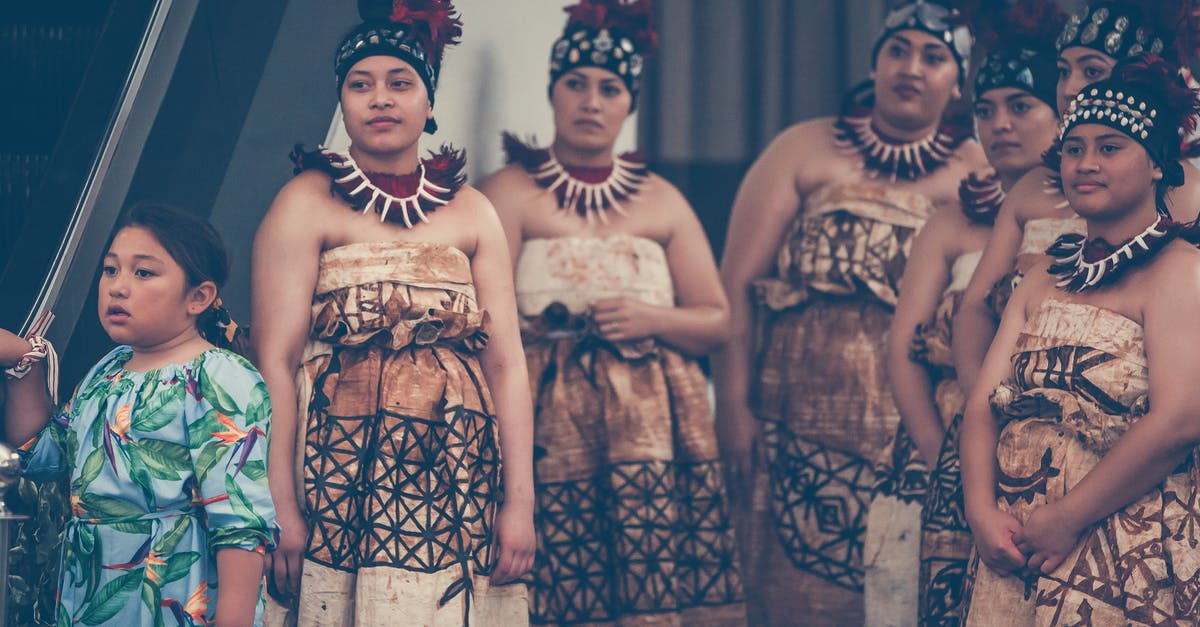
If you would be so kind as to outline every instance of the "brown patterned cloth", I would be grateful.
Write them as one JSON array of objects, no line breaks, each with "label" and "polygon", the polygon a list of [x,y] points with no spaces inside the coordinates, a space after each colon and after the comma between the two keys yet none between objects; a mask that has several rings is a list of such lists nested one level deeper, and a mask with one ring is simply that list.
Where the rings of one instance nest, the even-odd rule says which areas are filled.
[{"label": "brown patterned cloth", "polygon": [[917,583],[919,598],[917,625],[958,625],[966,568],[972,544],[972,539],[963,514],[963,509],[957,433],[965,398],[954,371],[951,349],[952,321],[960,303],[962,294],[981,255],[980,251],[961,256],[953,268],[952,283],[944,293],[932,323],[919,326],[913,340],[910,357],[928,368],[935,384],[935,406],[946,430],[935,467],[928,475],[926,491],[921,498],[919,572]]},{"label": "brown patterned cloth", "polygon": [[761,423],[768,468],[756,479],[751,509],[738,521],[744,550],[751,625],[793,625],[800,616],[810,625],[849,625],[863,622],[864,540],[868,506],[875,482],[874,466],[900,421],[888,387],[885,357],[886,339],[900,280],[914,236],[933,210],[923,196],[871,184],[840,184],[823,187],[808,197],[778,254],[774,276],[755,283],[763,326],[759,346],[759,374],[751,403]]},{"label": "brown patterned cloth", "polygon": [[467,617],[478,624],[523,624],[527,619],[524,586],[489,587],[487,579],[492,560],[492,523],[501,494],[500,458],[492,404],[476,353],[486,344],[487,315],[476,306],[469,259],[461,251],[447,246],[393,242],[346,245],[323,252],[312,308],[310,341],[297,378],[304,424],[300,434],[302,466],[300,479],[310,532],[297,614],[276,618],[306,624],[386,624],[401,615],[417,624],[462,624]]},{"label": "brown patterned cloth", "polygon": [[1014,268],[994,283],[986,298],[986,304],[998,323],[1010,297],[1023,277],[1026,270],[1039,258],[1045,256],[1047,250],[1060,235],[1071,233],[1086,233],[1086,224],[1082,218],[1075,216],[1067,218],[1035,218],[1026,221],[1023,227],[1022,238]]},{"label": "brown patterned cloth", "polygon": [[[1142,326],[1112,311],[1049,298],[1026,324],[1014,351],[1012,376],[996,390],[991,403],[1002,428],[998,445],[998,506],[1023,522],[1037,506],[1057,501],[1092,469],[1102,457],[1148,409],[1150,385]],[[998,574],[974,560],[975,577],[967,608],[967,625],[1065,626],[1070,625],[1195,625],[1200,615],[1200,481],[1195,452],[1182,467],[1141,498],[1089,528],[1063,564],[1051,573],[1028,581]]]},{"label": "brown patterned cloth", "polygon": [[523,334],[535,401],[535,469],[539,547],[531,593],[531,622],[543,624],[732,626],[746,624],[742,586],[705,377],[696,361],[652,340],[614,345],[598,337],[586,305],[597,298],[623,296],[668,306],[675,304],[665,253],[655,241],[622,235],[525,240],[517,269],[518,307],[524,318]]}]

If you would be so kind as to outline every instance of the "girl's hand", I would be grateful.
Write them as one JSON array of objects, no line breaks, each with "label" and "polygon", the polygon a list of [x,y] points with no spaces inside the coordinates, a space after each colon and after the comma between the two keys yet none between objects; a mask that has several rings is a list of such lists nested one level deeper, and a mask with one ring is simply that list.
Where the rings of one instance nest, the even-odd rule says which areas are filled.
[{"label": "girl's hand", "polygon": [[536,540],[533,522],[532,505],[518,505],[511,502],[505,502],[496,516],[494,524],[493,541],[495,545],[496,557],[490,579],[492,585],[502,585],[522,577],[532,569],[536,548]]},{"label": "girl's hand", "polygon": [[970,520],[970,526],[979,555],[986,565],[994,571],[1001,573],[1012,573],[1025,566],[1026,558],[1014,541],[1014,535],[1021,533],[1022,526],[1014,517],[996,507],[993,507]]},{"label": "girl's hand", "polygon": [[635,341],[656,335],[656,328],[654,322],[656,307],[640,300],[624,297],[597,300],[591,304],[591,313],[602,337],[610,342]]},{"label": "girl's hand", "polygon": [[290,598],[299,594],[303,555],[307,542],[307,524],[295,502],[288,504],[276,502],[277,523],[281,529],[277,548],[268,554],[268,589],[277,600],[285,604],[290,603]]},{"label": "girl's hand", "polygon": [[1060,566],[1077,545],[1082,529],[1060,514],[1054,503],[1034,509],[1025,524],[1014,536],[1014,543],[1022,553],[1029,556],[1026,567],[1029,572],[1037,574],[1048,574]]}]

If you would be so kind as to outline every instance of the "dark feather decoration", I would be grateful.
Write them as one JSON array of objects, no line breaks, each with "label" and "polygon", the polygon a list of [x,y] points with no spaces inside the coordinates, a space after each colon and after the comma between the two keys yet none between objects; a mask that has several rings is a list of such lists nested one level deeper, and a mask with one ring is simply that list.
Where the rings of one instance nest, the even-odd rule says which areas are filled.
[{"label": "dark feather decoration", "polygon": [[653,20],[653,8],[650,0],[582,0],[577,4],[565,7],[564,11],[568,14],[568,27],[576,25],[593,29],[611,29],[619,31],[632,39],[636,47],[645,55],[656,49],[658,39]]},{"label": "dark feather decoration", "polygon": [[440,66],[444,50],[447,46],[458,44],[462,34],[462,23],[459,14],[450,0],[358,0],[358,7],[360,15],[365,22],[389,22],[409,26],[430,55],[433,65]]},{"label": "dark feather decoration", "polygon": [[1055,40],[1066,22],[1067,14],[1052,0],[987,0],[980,5],[973,16],[974,31],[977,45],[989,50],[998,45],[1040,48]]},{"label": "dark feather decoration", "polygon": [[1142,0],[1137,2],[1127,1],[1119,4],[1130,4],[1139,8],[1150,23],[1161,32],[1168,45],[1168,51],[1174,50],[1175,58],[1171,60],[1181,65],[1185,65],[1200,52],[1200,3],[1195,0]]},{"label": "dark feather decoration", "polygon": [[1162,58],[1154,55],[1144,55],[1123,61],[1114,67],[1113,75],[1122,82],[1136,87],[1152,96],[1159,105],[1160,119],[1165,118],[1167,127],[1179,128],[1186,135],[1190,135],[1196,130],[1197,118],[1200,113],[1200,100],[1195,90],[1188,86],[1180,75],[1177,68]]}]

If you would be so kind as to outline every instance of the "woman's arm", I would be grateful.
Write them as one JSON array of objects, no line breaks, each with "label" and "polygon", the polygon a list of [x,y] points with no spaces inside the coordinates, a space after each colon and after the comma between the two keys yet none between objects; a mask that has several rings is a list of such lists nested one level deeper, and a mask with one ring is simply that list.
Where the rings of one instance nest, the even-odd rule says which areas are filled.
[{"label": "woman's arm", "polygon": [[675,306],[660,306],[629,298],[604,299],[593,303],[593,315],[604,337],[611,341],[624,341],[652,337],[688,355],[703,356],[723,344],[728,339],[729,309],[709,243],[702,226],[684,197],[664,180],[654,177],[654,184],[664,187],[662,192],[667,198],[658,209],[671,217],[672,229],[665,251],[675,293]]},{"label": "woman's arm", "polygon": [[[519,258],[524,237],[523,224],[524,205],[531,200],[532,196],[527,197],[529,188],[521,184],[532,180],[514,166],[508,166],[490,176],[481,184],[479,191],[484,194],[493,206],[502,226],[511,260],[511,264],[515,267]],[[542,189],[534,184],[534,189]]]},{"label": "woman's arm", "polygon": [[[22,379],[10,379],[0,372],[0,385],[6,386],[8,392],[3,395],[6,440],[11,444],[17,446],[23,445],[40,432],[48,422],[52,409],[47,387],[45,363],[37,363]],[[15,366],[32,347],[28,341],[4,329],[0,329],[0,370]]]},{"label": "woman's arm", "polygon": [[1020,523],[999,508],[996,501],[997,471],[996,449],[999,436],[999,431],[990,406],[990,397],[995,388],[1007,378],[1011,367],[1010,360],[1020,333],[1026,321],[1027,303],[1033,302],[1049,283],[1044,264],[1033,271],[1036,276],[1022,282],[1011,298],[1004,312],[995,340],[988,351],[978,378],[967,402],[959,436],[962,478],[966,515],[981,557],[990,568],[999,572],[1010,572],[1025,565],[1025,557],[1016,547],[1012,537],[1020,531]]},{"label": "woman's arm", "polygon": [[981,258],[964,292],[953,322],[952,347],[957,377],[964,390],[973,390],[988,347],[997,331],[994,315],[987,303],[987,298],[996,282],[1013,270],[1023,238],[1022,228],[1017,215],[1017,208],[1028,202],[1045,202],[1041,187],[1045,169],[1035,168],[1018,182],[1007,196],[995,220],[994,226]]},{"label": "woman's arm", "polygon": [[1200,263],[1195,263],[1195,250],[1180,256],[1177,249],[1174,259],[1160,259],[1159,264],[1187,256],[1190,263],[1176,264],[1168,270],[1159,272],[1144,312],[1145,349],[1150,371],[1150,411],[1133,424],[1092,470],[1059,500],[1035,510],[1030,517],[1023,534],[1018,534],[1018,546],[1030,554],[1029,568],[1049,572],[1058,567],[1072,550],[1083,530],[1140,498],[1160,483],[1200,445],[1200,390],[1194,379],[1200,369],[1200,325],[1196,325],[1195,312],[1200,311]]},{"label": "woman's arm", "polygon": [[755,311],[749,295],[753,280],[769,275],[777,253],[801,204],[801,196],[797,184],[797,174],[808,140],[803,129],[793,128],[774,140],[750,168],[740,185],[734,201],[720,267],[720,277],[730,306],[730,340],[712,356],[716,397],[716,425],[723,458],[735,477],[751,477],[758,426],[749,406],[749,396],[756,328]]},{"label": "woman's arm", "polygon": [[283,187],[256,232],[252,256],[252,326],[251,341],[255,360],[274,402],[268,475],[281,533],[278,547],[272,555],[272,576],[277,589],[298,593],[303,552],[307,531],[296,496],[295,471],[298,402],[295,378],[308,333],[311,303],[315,287],[322,244],[319,222],[313,218],[312,200],[321,190],[321,181],[302,175]]},{"label": "woman's arm", "polygon": [[471,261],[472,271],[479,306],[488,312],[492,324],[488,343],[479,358],[494,402],[503,464],[504,500],[495,524],[498,551],[491,577],[493,582],[501,584],[524,575],[532,566],[536,542],[533,527],[534,494],[533,485],[533,423],[531,394],[524,352],[521,342],[514,293],[513,274],[508,247],[500,221],[490,203],[481,194],[465,188],[458,194],[472,204],[478,227],[475,251]]},{"label": "woman's arm", "polygon": [[927,367],[910,358],[910,349],[917,325],[932,323],[943,292],[950,282],[954,237],[960,236],[954,216],[947,213],[958,209],[951,207],[942,210],[928,221],[915,240],[904,272],[898,301],[888,335],[887,365],[891,389],[904,426],[929,467],[935,465],[944,435],[944,428],[935,403],[934,389]]}]

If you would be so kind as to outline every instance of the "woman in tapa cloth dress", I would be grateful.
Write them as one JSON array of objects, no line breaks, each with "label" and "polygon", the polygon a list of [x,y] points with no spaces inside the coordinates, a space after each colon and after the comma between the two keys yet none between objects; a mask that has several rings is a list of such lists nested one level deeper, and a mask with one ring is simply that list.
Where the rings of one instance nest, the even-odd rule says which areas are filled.
[{"label": "woman in tapa cloth dress", "polygon": [[951,321],[957,302],[977,263],[1006,190],[1032,168],[1041,165],[1041,157],[1057,136],[1056,84],[1057,72],[1052,41],[1066,17],[1051,0],[1026,0],[1012,7],[1003,4],[973,20],[983,32],[977,44],[990,47],[974,78],[974,112],[977,134],[991,167],[967,177],[960,188],[962,211],[941,211],[931,218],[914,241],[888,338],[888,374],[901,421],[892,445],[877,468],[878,484],[869,515],[867,554],[880,553],[890,559],[893,593],[889,602],[868,606],[869,621],[900,625],[945,625],[957,614],[971,541],[963,516],[957,466],[957,428],[965,398],[955,378],[951,356]]},{"label": "woman in tapa cloth dress", "polygon": [[615,154],[615,140],[636,103],[643,60],[654,47],[650,3],[588,0],[570,7],[567,26],[551,52],[550,97],[556,127],[553,144],[542,149],[505,135],[509,164],[481,186],[501,215],[516,263],[516,291],[535,404],[535,470],[539,546],[531,591],[531,622],[542,624],[635,625],[744,625],[746,620],[739,569],[705,377],[696,360],[728,337],[728,309],[707,238],[688,202],[671,184],[649,172],[639,154]]},{"label": "woman in tapa cloth dress", "polygon": [[[1062,233],[1083,233],[1083,222],[1070,208],[1057,181],[1057,174],[1045,167],[1036,167],[1013,186],[1000,210],[984,252],[964,293],[953,322],[955,370],[963,390],[971,390],[1009,294],[1033,261]],[[1057,90],[1058,111],[1061,116],[1070,102],[1084,86],[1106,78],[1120,59],[1146,52],[1161,54],[1169,60],[1191,58],[1198,31],[1179,21],[1187,17],[1192,0],[1107,0],[1090,3],[1069,19],[1057,37],[1059,80]],[[1183,163],[1187,184],[1168,193],[1167,203],[1178,220],[1190,220],[1200,211],[1200,173],[1189,163]]]},{"label": "woman in tapa cloth dress", "polygon": [[277,439],[269,469],[274,501],[282,510],[282,543],[269,572],[276,594],[289,603],[268,608],[268,622],[331,625],[458,624],[521,625],[529,620],[524,584],[501,585],[527,573],[533,560],[532,411],[513,295],[510,260],[501,225],[486,197],[463,184],[461,154],[448,149],[422,161],[417,150],[422,129],[433,132],[433,97],[444,45],[455,42],[462,28],[448,0],[431,2],[359,3],[364,20],[339,46],[335,68],[345,126],[352,142],[348,155],[322,150],[294,153],[299,174],[282,189],[257,232],[253,269],[255,340],[258,360],[276,404]]},{"label": "woman in tapa cloth dress", "polygon": [[744,497],[733,509],[744,554],[749,621],[753,625],[793,625],[801,616],[806,624],[850,625],[864,622],[864,529],[874,480],[873,465],[899,420],[887,383],[884,344],[899,281],[915,233],[939,206],[957,212],[959,182],[986,162],[977,143],[964,141],[970,132],[942,127],[942,114],[952,97],[960,95],[970,53],[970,34],[955,12],[937,3],[919,2],[893,10],[874,49],[875,81],[862,104],[853,92],[841,117],[806,121],[781,133],[758,159],[742,183],[736,198],[722,264],[722,275],[731,304],[734,337],[714,363],[720,441],[732,471],[731,493]]},{"label": "woman in tapa cloth dress", "polygon": [[1196,225],[1172,222],[1164,200],[1165,189],[1183,184],[1178,131],[1191,125],[1200,101],[1158,57],[1138,57],[1118,63],[1110,78],[1081,90],[1064,119],[1060,144],[1046,154],[1049,163],[1056,166],[1072,208],[1087,221],[1087,235],[1062,235],[1049,252],[1053,259],[1031,268],[1011,298],[967,406],[960,434],[965,508],[978,550],[966,610],[966,625],[1195,625],[1200,615],[1200,477],[1196,456],[1200,442],[1200,394],[1193,377],[1200,365],[1200,329],[1193,314],[1200,305],[1200,252],[1194,244]]}]

